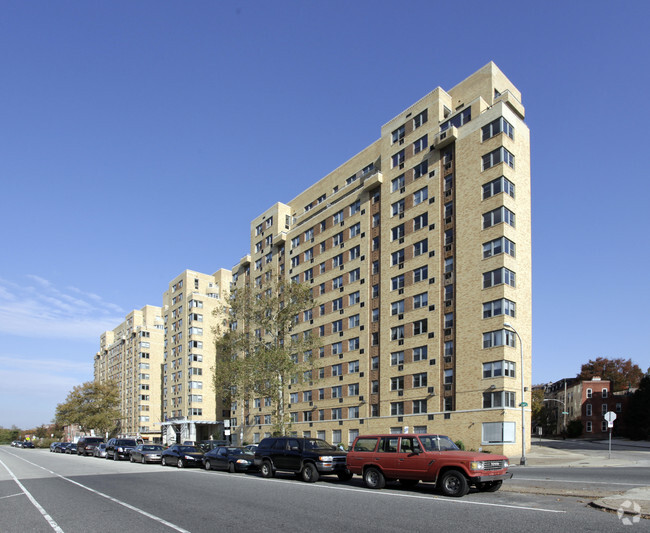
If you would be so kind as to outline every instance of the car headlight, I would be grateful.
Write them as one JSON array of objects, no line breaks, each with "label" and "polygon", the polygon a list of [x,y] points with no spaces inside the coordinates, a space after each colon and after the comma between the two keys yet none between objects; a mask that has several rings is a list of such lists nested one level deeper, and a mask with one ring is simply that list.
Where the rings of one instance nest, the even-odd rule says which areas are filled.
[{"label": "car headlight", "polygon": [[236,462],[236,463],[241,464],[249,464],[251,463],[247,460],[243,459],[238,459]]},{"label": "car headlight", "polygon": [[471,470],[484,470],[485,466],[483,461],[474,461],[470,463],[470,466]]},{"label": "car headlight", "polygon": [[509,467],[509,463],[506,459],[503,463],[503,468],[507,468]]},{"label": "car headlight", "polygon": [[117,450],[118,452],[122,453],[124,451],[122,447],[118,447]]},{"label": "car headlight", "polygon": [[189,460],[194,460],[195,458],[191,456],[187,455],[186,456],[185,454],[184,459]]},{"label": "car headlight", "polygon": [[326,462],[332,462],[333,460],[333,456],[319,456],[319,461]]}]

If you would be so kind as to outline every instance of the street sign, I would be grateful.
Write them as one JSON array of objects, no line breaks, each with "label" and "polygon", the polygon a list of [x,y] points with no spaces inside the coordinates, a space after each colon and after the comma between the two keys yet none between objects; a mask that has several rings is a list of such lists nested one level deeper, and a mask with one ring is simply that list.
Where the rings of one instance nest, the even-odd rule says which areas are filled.
[{"label": "street sign", "polygon": [[614,421],[617,417],[616,413],[611,411],[609,411],[605,413],[604,417],[607,422],[611,424],[613,424]]},{"label": "street sign", "polygon": [[565,415],[569,415],[569,412],[565,411],[564,410],[561,414]]},{"label": "street sign", "polygon": [[527,407],[528,405],[528,403],[526,402],[522,402],[518,405],[521,407]]}]

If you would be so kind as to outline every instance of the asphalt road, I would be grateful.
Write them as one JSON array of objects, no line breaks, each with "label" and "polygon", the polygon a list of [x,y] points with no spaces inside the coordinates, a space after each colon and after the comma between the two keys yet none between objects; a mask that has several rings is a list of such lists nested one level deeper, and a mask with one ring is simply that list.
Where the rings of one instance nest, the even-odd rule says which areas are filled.
[{"label": "asphalt road", "polygon": [[[234,528],[238,531],[298,531],[323,532],[355,530],[364,532],[427,531],[442,529],[447,533],[475,530],[508,532],[567,531],[634,531],[634,527],[623,525],[616,515],[591,508],[585,499],[516,492],[472,493],[460,499],[442,497],[427,483],[406,491],[396,484],[378,492],[365,489],[357,476],[349,484],[326,478],[315,484],[307,484],[286,475],[267,480],[254,475],[233,474],[128,463],[50,453],[44,450],[24,450],[1,446],[0,451],[0,529],[1,533],[47,532],[70,533],[95,531],[146,532],[186,531],[194,533],[221,531]],[[650,522],[644,520],[636,529],[647,532]]]}]

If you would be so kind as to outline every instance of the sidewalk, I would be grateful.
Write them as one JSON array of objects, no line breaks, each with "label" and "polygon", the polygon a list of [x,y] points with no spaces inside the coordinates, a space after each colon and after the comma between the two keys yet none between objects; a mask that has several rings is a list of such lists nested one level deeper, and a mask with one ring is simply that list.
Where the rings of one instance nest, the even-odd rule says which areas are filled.
[{"label": "sidewalk", "polygon": [[[510,457],[511,468],[515,475],[523,469],[538,466],[571,468],[598,467],[650,467],[650,458],[640,461],[627,458],[620,450],[612,451],[610,460],[608,456],[608,441],[591,441],[606,445],[603,450],[593,450],[597,453],[588,455],[578,450],[562,450],[535,443],[527,454],[527,467],[519,466],[521,456]],[[650,485],[636,488],[620,493],[597,499],[591,502],[592,506],[615,512],[625,524],[633,524],[644,518],[650,518]],[[619,446],[644,447],[650,452],[650,442],[644,441],[627,441],[623,439],[612,439],[612,444]]]}]

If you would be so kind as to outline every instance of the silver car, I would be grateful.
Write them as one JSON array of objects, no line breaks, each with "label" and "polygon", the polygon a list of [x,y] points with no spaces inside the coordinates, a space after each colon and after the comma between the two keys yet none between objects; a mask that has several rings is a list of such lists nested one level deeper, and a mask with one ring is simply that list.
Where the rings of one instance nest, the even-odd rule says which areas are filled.
[{"label": "silver car", "polygon": [[95,448],[93,452],[93,456],[95,457],[104,458],[106,457],[106,443],[100,443]]},{"label": "silver car", "polygon": [[162,451],[164,450],[163,446],[147,444],[141,444],[131,451],[130,458],[130,462],[141,462],[142,464],[149,463],[160,463]]}]

